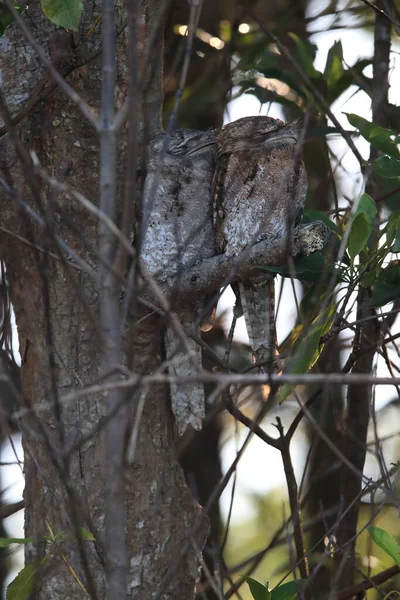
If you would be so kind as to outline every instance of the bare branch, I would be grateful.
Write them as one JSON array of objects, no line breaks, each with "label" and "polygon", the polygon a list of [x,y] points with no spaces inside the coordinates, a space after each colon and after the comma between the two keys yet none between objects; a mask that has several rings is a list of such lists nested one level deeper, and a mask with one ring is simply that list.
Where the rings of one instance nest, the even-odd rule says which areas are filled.
[{"label": "bare branch", "polygon": [[[126,526],[125,484],[124,471],[124,435],[127,425],[127,408],[120,389],[112,387],[107,397],[107,412],[113,414],[106,427],[106,446],[105,467],[107,480],[105,514],[105,533],[107,552],[107,598],[111,600],[118,598],[126,598],[128,561],[125,530]],[[114,129],[116,68],[115,44],[116,36],[115,9],[113,0],[103,0],[103,30],[102,99],[100,119],[100,209],[108,221],[100,220],[98,229],[99,245],[98,255],[104,258],[109,265],[113,264],[117,248],[117,241],[113,231],[109,228],[109,222],[114,222],[116,218],[116,168],[117,146],[116,133]],[[100,268],[100,296],[99,300],[101,325],[106,342],[104,348],[102,360],[104,374],[121,364],[121,335],[119,319],[119,298],[118,279],[103,263]],[[117,372],[107,378],[111,382],[117,382],[121,378]]]}]

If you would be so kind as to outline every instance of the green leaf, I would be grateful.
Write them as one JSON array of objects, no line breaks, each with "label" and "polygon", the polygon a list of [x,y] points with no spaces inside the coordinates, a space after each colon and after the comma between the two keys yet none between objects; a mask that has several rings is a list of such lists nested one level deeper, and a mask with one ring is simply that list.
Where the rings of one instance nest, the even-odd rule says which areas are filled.
[{"label": "green leaf", "polygon": [[[4,33],[5,29],[14,21],[14,17],[9,10],[6,4],[0,1],[0,38]],[[26,4],[14,3],[13,2],[14,8],[19,12],[17,13],[22,14],[26,8]]]},{"label": "green leaf", "polygon": [[359,116],[354,114],[344,113],[351,124],[360,131],[360,134],[372,145],[393,158],[400,159],[400,153],[395,142],[392,138],[398,134],[391,129],[386,129],[366,120]]},{"label": "green leaf", "polygon": [[400,283],[396,284],[388,283],[377,283],[374,288],[369,304],[370,308],[376,308],[381,307],[394,301],[400,298]]},{"label": "green leaf", "polygon": [[309,77],[317,79],[321,78],[321,73],[314,68],[314,62],[317,50],[317,46],[306,39],[301,38],[293,33],[288,33],[295,43],[295,47],[292,53],[292,57],[297,64],[306,72]]},{"label": "green leaf", "polygon": [[324,73],[324,78],[326,82],[328,90],[333,89],[342,76],[344,71],[343,66],[343,52],[342,45],[341,41],[336,41],[333,45],[329,50],[328,54],[325,68]]},{"label": "green leaf", "polygon": [[55,24],[63,28],[77,31],[83,7],[81,0],[41,0],[41,5],[43,12],[48,19]]},{"label": "green leaf", "polygon": [[348,252],[352,260],[365,248],[372,230],[372,223],[377,213],[377,209],[374,201],[368,194],[364,193],[360,198],[355,215],[351,223],[351,229],[348,241]]},{"label": "green leaf", "polygon": [[306,95],[296,79],[291,72],[286,69],[281,56],[275,52],[270,51],[264,47],[262,52],[256,50],[255,52],[250,50],[246,52],[237,65],[237,71],[245,73],[250,72],[252,75],[252,85],[255,85],[255,73],[260,73],[269,79],[276,79],[285,83],[299,95],[306,100]]},{"label": "green leaf", "polygon": [[275,91],[261,87],[253,81],[240,81],[239,84],[243,92],[254,96],[263,104],[271,102],[276,102],[289,107],[299,113],[299,117],[301,115],[301,111],[298,106],[294,101],[288,99],[284,96],[276,93]]},{"label": "green leaf", "polygon": [[[331,49],[334,53],[334,59],[336,63],[330,81],[327,81],[325,75],[324,77],[327,82],[325,99],[328,104],[332,104],[336,100],[347,90],[353,85],[360,87],[367,88],[370,84],[369,80],[364,76],[363,71],[365,67],[371,64],[371,60],[367,59],[362,59],[357,62],[347,70],[343,68],[343,63],[340,54],[341,48],[335,48],[336,44],[341,44],[337,41]],[[340,73],[339,60],[340,59],[342,63]],[[329,69],[328,62],[325,70]]]},{"label": "green leaf", "polygon": [[14,21],[14,18],[10,12],[5,4],[1,3],[0,6],[0,38],[4,33],[5,29]]},{"label": "green leaf", "polygon": [[34,540],[31,538],[0,538],[0,547],[4,547],[2,548],[8,547],[12,544],[23,544],[34,543]]},{"label": "green leaf", "polygon": [[[324,273],[331,274],[334,266],[326,262],[326,257],[318,251],[308,256],[299,256],[294,259],[295,274],[295,278],[304,281],[315,282],[320,281],[321,275]],[[291,272],[287,266],[259,266],[258,269],[264,269],[273,273],[277,273],[284,277],[291,277]]]},{"label": "green leaf", "polygon": [[391,534],[380,528],[372,526],[369,526],[367,529],[372,538],[376,544],[400,566],[400,546],[396,541]]},{"label": "green leaf", "polygon": [[324,297],[324,293],[320,291],[320,286],[318,282],[311,284],[308,290],[304,290],[304,294],[301,300],[300,305],[300,314],[305,314],[315,316],[317,316],[319,309],[323,302]]},{"label": "green leaf", "polygon": [[383,306],[392,302],[400,298],[400,264],[392,264],[379,272],[378,282],[374,286],[373,292],[369,302],[369,306],[374,308]]},{"label": "green leaf", "polygon": [[[298,276],[306,272],[321,273],[325,264],[325,259],[321,253],[317,252],[307,257],[303,256],[295,258],[294,262],[296,275]],[[262,266],[258,267],[273,272],[278,273],[286,277],[290,277],[290,272],[286,266]]]},{"label": "green leaf", "polygon": [[90,531],[83,527],[82,526],[80,530],[82,538],[87,541],[95,541],[95,537],[94,536]]},{"label": "green leaf", "polygon": [[34,591],[39,588],[38,564],[31,564],[24,567],[7,587],[6,600],[26,600],[30,598]]},{"label": "green leaf", "polygon": [[348,250],[351,258],[353,259],[365,248],[372,230],[372,225],[365,213],[358,213],[353,222],[348,242]]},{"label": "green leaf", "polygon": [[372,222],[377,213],[377,209],[374,201],[368,194],[364,193],[361,197],[358,205],[355,217],[352,222],[351,230],[348,242],[348,250],[351,258],[353,259],[365,248],[372,230]]},{"label": "green leaf", "polygon": [[266,586],[265,586],[256,580],[250,577],[245,576],[245,580],[249,586],[252,595],[255,600],[271,600],[271,594],[268,590]]},{"label": "green leaf", "polygon": [[304,586],[307,580],[303,579],[301,580],[293,581],[285,583],[276,588],[271,591],[271,600],[290,600],[294,599]]},{"label": "green leaf", "polygon": [[391,249],[392,252],[397,253],[395,252],[400,252],[400,232],[396,234],[393,245]]},{"label": "green leaf", "polygon": [[382,181],[383,185],[382,194],[385,198],[382,204],[386,207],[393,211],[399,210],[400,204],[400,179],[383,179]]},{"label": "green leaf", "polygon": [[[95,537],[93,535],[89,530],[84,527],[81,527],[79,531],[81,539],[85,540],[86,541],[95,541]],[[69,535],[72,540],[74,541],[78,540],[74,530]],[[56,541],[65,541],[62,539],[60,540],[53,540]]]},{"label": "green leaf", "polygon": [[307,272],[316,273],[322,273],[326,265],[325,258],[320,252],[316,252],[308,256],[302,256],[296,257],[294,262],[296,273],[299,274]]},{"label": "green leaf", "polygon": [[[266,49],[257,60],[253,62],[251,68],[255,68],[267,78],[270,79],[276,79],[285,83],[300,96],[305,99],[306,95],[300,85],[299,87],[298,81],[290,71],[284,68],[280,55],[277,54]],[[241,61],[238,66],[238,71],[243,70],[246,64]]]},{"label": "green leaf", "polygon": [[[320,320],[320,325],[315,326],[311,326],[309,331],[301,341],[293,358],[292,364],[289,370],[290,374],[304,374],[314,365],[323,347],[320,348],[320,340],[325,324],[321,318]],[[279,404],[282,404],[293,390],[295,386],[291,384],[284,384],[280,389],[278,393],[278,398]]]},{"label": "green leaf", "polygon": [[382,156],[375,160],[372,164],[372,170],[378,175],[384,178],[395,178],[400,177],[400,160],[395,159],[387,156]]},{"label": "green leaf", "polygon": [[363,213],[368,217],[371,223],[377,214],[377,210],[376,205],[373,199],[367,193],[362,194],[358,205],[356,214]]},{"label": "green leaf", "polygon": [[377,274],[375,269],[374,269],[365,273],[362,277],[360,281],[361,285],[366,288],[370,287],[375,283],[377,278]]},{"label": "green leaf", "polygon": [[387,243],[389,247],[394,246],[391,249],[392,252],[396,252],[395,247],[396,249],[396,241],[397,237],[400,233],[400,211],[395,211],[390,215],[388,223],[384,230],[386,234]]},{"label": "green leaf", "polygon": [[[292,345],[296,343],[296,347],[289,362],[287,372],[291,374],[303,374],[313,367],[322,352],[324,345],[320,343],[321,336],[328,332],[336,315],[337,307],[337,303],[332,301],[326,308],[324,312],[319,314],[312,323],[302,324],[297,325],[290,335]],[[295,387],[293,384],[284,384],[280,389],[278,393],[278,400],[280,404],[285,400]]]},{"label": "green leaf", "polygon": [[329,217],[322,212],[315,210],[308,210],[304,212],[302,220],[302,224],[306,224],[312,222],[319,221],[323,221],[329,228],[333,232],[337,234],[341,233],[340,229],[337,226]]},{"label": "green leaf", "polygon": [[400,285],[400,264],[396,261],[384,269],[382,269],[379,275],[379,282]]}]

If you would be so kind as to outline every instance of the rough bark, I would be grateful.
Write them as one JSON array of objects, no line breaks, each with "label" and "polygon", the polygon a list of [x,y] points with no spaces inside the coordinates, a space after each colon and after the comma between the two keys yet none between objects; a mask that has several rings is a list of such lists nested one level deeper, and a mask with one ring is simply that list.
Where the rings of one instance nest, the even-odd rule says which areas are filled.
[{"label": "rough bark", "polygon": [[[33,407],[50,399],[55,402],[54,408],[21,422],[25,455],[26,535],[37,540],[48,534],[47,523],[56,534],[83,525],[95,534],[96,542],[83,542],[87,565],[76,541],[64,542],[62,550],[91,597],[105,598],[104,498],[107,484],[104,467],[104,434],[101,425],[105,415],[105,397],[78,398],[74,404],[58,407],[56,401],[58,394],[72,391],[97,380],[99,375],[101,341],[81,299],[97,320],[99,310],[96,282],[86,273],[73,274],[79,294],[71,283],[71,274],[63,264],[7,235],[1,233],[0,246],[7,265],[11,296],[16,315],[22,364],[22,402]],[[125,468],[128,560],[128,597],[151,598],[158,590],[161,581],[194,523],[197,512],[186,486],[175,452],[173,430],[166,385],[147,390],[133,464]],[[99,186],[99,145],[96,133],[65,93],[56,89],[38,103],[17,131],[25,151],[34,150],[47,171],[85,194],[94,204],[98,204]],[[101,11],[100,2],[86,3],[78,34],[62,33],[44,18],[38,2],[31,2],[25,18],[37,40],[63,73],[70,73],[68,81],[96,112],[100,107],[101,60],[99,56],[77,71],[72,68],[101,48],[101,24],[97,26],[88,38],[84,37]],[[50,82],[35,53],[14,23],[0,40],[0,65],[2,73],[2,91],[12,115],[18,115],[33,96],[39,96]],[[76,203],[42,186],[41,197],[58,234],[91,265],[96,265],[97,221]],[[42,212],[27,180],[31,166],[19,162],[11,137],[8,133],[0,141],[0,174],[37,212]],[[86,596],[56,551],[43,570],[38,599]],[[160,129],[162,51],[158,36],[153,44],[147,84],[144,92],[147,121],[146,132],[150,137]],[[18,202],[1,194],[2,226],[55,253],[54,239],[21,213]],[[135,339],[136,368],[144,372],[153,371],[162,361],[159,320],[154,317],[146,319]],[[165,597],[192,598],[198,567],[193,551]],[[161,5],[154,0],[142,0],[139,10],[139,46],[145,49]],[[117,102],[123,100],[128,86],[127,55],[127,31],[122,31],[117,40]],[[50,546],[42,543],[27,547],[26,558],[27,564],[43,556]],[[121,135],[119,172],[122,178],[125,138]],[[117,3],[119,27],[126,17],[123,1]],[[129,398],[133,416],[138,397]],[[144,131],[143,118],[138,129]],[[197,545],[202,545],[202,532]]]}]

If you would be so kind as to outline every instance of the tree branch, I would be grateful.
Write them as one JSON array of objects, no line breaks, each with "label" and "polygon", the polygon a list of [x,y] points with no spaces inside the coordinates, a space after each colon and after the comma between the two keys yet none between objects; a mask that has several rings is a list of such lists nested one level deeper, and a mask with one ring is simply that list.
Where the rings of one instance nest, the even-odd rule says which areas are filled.
[{"label": "tree branch", "polygon": [[374,587],[383,583],[396,575],[400,572],[400,566],[395,565],[368,579],[368,580],[355,585],[349,588],[347,588],[337,593],[336,600],[345,600],[356,597],[358,597],[361,593],[363,598],[364,596],[363,592]]},{"label": "tree branch", "polygon": [[[105,397],[108,414],[113,414],[106,427],[106,454],[105,458],[106,480],[105,533],[107,552],[107,598],[111,600],[115,598],[126,598],[128,581],[128,561],[126,539],[126,514],[124,464],[124,434],[127,424],[127,406],[123,401],[122,390],[114,388]],[[117,141],[114,127],[115,109],[116,63],[116,14],[113,0],[103,0],[103,30],[102,97],[100,121],[100,210],[111,223],[116,221],[116,183]],[[105,340],[102,359],[103,373],[108,373],[109,369],[121,364],[121,338],[119,318],[119,294],[118,279],[104,263],[100,265],[100,320]],[[116,238],[104,221],[100,220],[98,230],[99,247],[98,254],[104,258],[109,265],[113,264],[117,247]],[[114,373],[107,381],[115,382],[120,379],[119,373]]]},{"label": "tree branch", "polygon": [[[347,460],[351,462],[352,468],[344,464],[341,473],[340,491],[345,508],[351,507],[339,524],[337,535],[339,549],[344,549],[335,554],[338,575],[337,582],[339,589],[351,586],[354,582],[355,568],[355,547],[357,536],[357,527],[363,471],[365,460],[370,408],[372,396],[372,387],[367,384],[363,386],[349,386],[347,397],[347,412],[342,450]],[[373,121],[382,126],[386,126],[389,63],[391,26],[390,22],[382,12],[377,12],[374,32],[373,85],[372,100]],[[357,326],[352,351],[357,358],[352,369],[353,374],[371,374],[376,350],[380,338],[380,328],[378,320],[368,320]],[[371,316],[368,290],[359,287],[357,303],[357,321]],[[379,185],[375,175],[370,174],[365,191],[373,197],[379,196]],[[373,251],[377,248],[379,223],[377,218],[374,224],[374,230],[369,242],[369,248]],[[371,147],[370,162],[378,156],[378,151]]]},{"label": "tree branch", "polygon": [[280,436],[280,448],[283,465],[288,493],[291,516],[293,527],[296,552],[296,557],[302,579],[307,579],[310,575],[308,561],[305,549],[303,535],[301,520],[301,513],[298,492],[298,488],[297,484],[290,452],[290,440],[284,435],[284,431],[280,417],[277,417],[277,426]]}]

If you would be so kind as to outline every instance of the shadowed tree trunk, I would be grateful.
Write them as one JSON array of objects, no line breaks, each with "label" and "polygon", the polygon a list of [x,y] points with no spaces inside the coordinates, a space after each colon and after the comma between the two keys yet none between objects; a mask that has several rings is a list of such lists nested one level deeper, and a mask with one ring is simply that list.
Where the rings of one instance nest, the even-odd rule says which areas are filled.
[{"label": "shadowed tree trunk", "polygon": [[[345,427],[342,444],[342,451],[359,473],[344,465],[341,471],[340,491],[344,507],[351,507],[340,521],[337,537],[340,550],[336,557],[338,576],[337,574],[338,588],[350,587],[354,582],[356,570],[356,536],[363,483],[362,477],[367,449],[367,436],[370,412],[373,401],[371,385],[349,386],[347,394],[347,409],[345,417]],[[381,11],[387,8],[385,2],[377,2],[378,10],[375,14],[372,104],[372,116],[375,123],[382,127],[387,126],[389,78],[389,67],[391,40],[391,22]],[[352,355],[354,362],[352,373],[372,373],[376,351],[381,334],[379,321],[375,320],[366,321],[357,327],[352,347]],[[360,288],[358,292],[357,307],[357,319],[374,316],[377,312],[369,306],[371,289]],[[383,192],[382,180],[373,173],[369,173],[365,191],[374,198],[379,198]],[[369,241],[369,248],[374,249],[378,244],[379,220],[375,219],[374,231]],[[369,159],[371,162],[379,156],[380,152],[371,146]],[[361,254],[361,261],[366,257]]]}]

